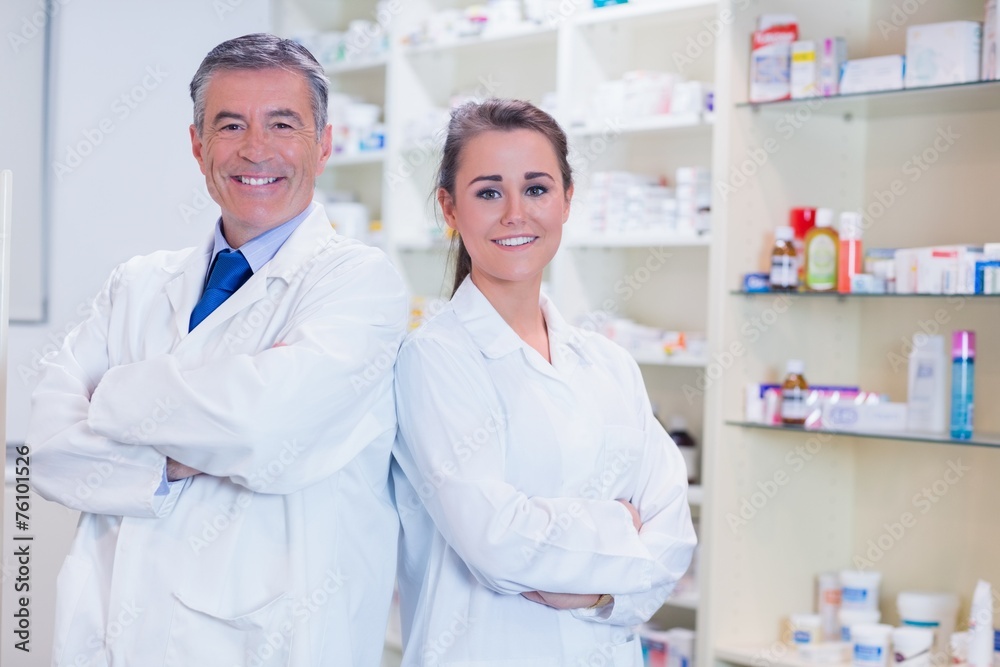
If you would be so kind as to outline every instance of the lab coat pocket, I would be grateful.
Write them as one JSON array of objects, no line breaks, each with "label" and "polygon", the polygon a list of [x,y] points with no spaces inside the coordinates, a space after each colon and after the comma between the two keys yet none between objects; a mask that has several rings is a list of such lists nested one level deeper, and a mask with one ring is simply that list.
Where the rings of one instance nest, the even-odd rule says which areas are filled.
[{"label": "lab coat pocket", "polygon": [[259,667],[285,667],[288,662],[293,633],[291,618],[291,599],[286,595],[281,595],[255,610],[236,616],[221,616],[206,610],[200,603],[175,593],[175,601],[164,665],[168,667],[189,667],[193,665],[211,665],[221,667],[234,667],[252,664]]},{"label": "lab coat pocket", "polygon": [[600,479],[604,499],[631,499],[635,493],[640,470],[645,439],[645,434],[641,429],[624,426],[605,426],[604,431],[604,463]]},{"label": "lab coat pocket", "polygon": [[643,659],[640,640],[634,636],[623,643],[615,645],[612,650],[612,655],[611,664],[615,667],[640,667],[644,664]]}]

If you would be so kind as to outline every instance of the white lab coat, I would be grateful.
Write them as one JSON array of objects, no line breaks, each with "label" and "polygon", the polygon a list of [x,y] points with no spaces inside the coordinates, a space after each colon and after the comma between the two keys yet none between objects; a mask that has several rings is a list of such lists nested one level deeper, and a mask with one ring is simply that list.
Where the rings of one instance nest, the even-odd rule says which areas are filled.
[{"label": "white lab coat", "polygon": [[[32,447],[32,482],[42,496],[83,512],[72,547],[59,576],[53,665],[80,667],[186,667],[379,665],[392,590],[398,523],[388,484],[390,450],[396,427],[392,394],[392,364],[405,327],[407,307],[403,282],[381,252],[335,235],[320,206],[293,233],[271,261],[189,334],[188,320],[204,284],[212,245],[136,258],[118,267],[96,300],[88,318],[68,336],[60,351],[47,361],[36,393],[27,443]],[[167,456],[207,474],[172,483],[168,496],[156,496]]]},{"label": "white lab coat", "polygon": [[[406,666],[547,667],[602,664],[623,667],[642,667],[641,649],[631,627],[646,621],[661,605],[689,565],[696,540],[686,499],[686,468],[678,450],[653,415],[638,367],[623,349],[599,335],[569,326],[544,295],[541,303],[548,330],[552,364],[518,337],[468,278],[444,310],[406,340],[397,358],[396,393],[400,430],[394,450],[393,479],[402,528],[399,577]],[[558,610],[529,601],[519,593],[531,591],[614,595],[614,604],[598,611]],[[620,498],[632,501],[644,522],[638,534]]]}]

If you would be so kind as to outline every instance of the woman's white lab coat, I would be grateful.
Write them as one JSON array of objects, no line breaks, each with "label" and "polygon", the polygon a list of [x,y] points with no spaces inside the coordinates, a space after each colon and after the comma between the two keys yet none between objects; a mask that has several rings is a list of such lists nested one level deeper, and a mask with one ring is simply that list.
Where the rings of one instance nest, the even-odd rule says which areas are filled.
[{"label": "woman's white lab coat", "polygon": [[[205,279],[211,246],[134,258],[116,270],[84,320],[46,364],[36,392],[29,436],[34,487],[42,496],[83,512],[73,544],[59,576],[53,664],[130,667],[379,665],[390,598],[398,523],[387,482],[390,447],[395,431],[391,369],[397,345],[405,329],[406,299],[399,277],[382,253],[335,235],[318,206],[265,267],[189,334],[188,321]],[[156,495],[167,456],[207,474],[172,483],[168,495]]]},{"label": "woman's white lab coat", "polygon": [[[654,417],[637,367],[625,351],[603,337],[569,326],[543,295],[541,304],[549,333],[551,364],[518,337],[468,278],[445,309],[405,341],[397,361],[396,392],[400,431],[394,451],[393,479],[403,532],[399,576],[405,646],[404,665],[548,667],[597,664],[642,667],[641,650],[630,627],[646,621],[660,606],[688,566],[696,542],[686,498],[686,471],[680,453]],[[614,595],[614,604],[599,610],[560,611],[525,599],[520,593],[532,591]],[[639,510],[644,525],[638,534],[625,507],[615,499],[629,499]]]}]

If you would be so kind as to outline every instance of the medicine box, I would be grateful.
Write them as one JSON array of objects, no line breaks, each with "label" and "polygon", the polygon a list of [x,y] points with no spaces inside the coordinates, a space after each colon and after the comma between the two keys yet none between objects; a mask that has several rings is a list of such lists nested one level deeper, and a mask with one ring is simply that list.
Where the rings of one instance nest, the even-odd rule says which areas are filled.
[{"label": "medicine box", "polygon": [[844,65],[840,86],[840,94],[851,94],[902,89],[904,83],[905,57],[901,55],[885,56],[852,60],[847,61]]},{"label": "medicine box", "polygon": [[795,99],[816,97],[818,93],[818,68],[816,42],[805,40],[793,42],[791,49],[791,70],[790,77],[791,97]]},{"label": "medicine box", "polygon": [[847,55],[846,40],[840,37],[822,39],[818,42],[817,55],[818,83],[818,93],[822,96],[830,96],[839,94],[840,88],[841,71]]},{"label": "medicine box", "polygon": [[791,47],[798,37],[798,27],[796,23],[782,23],[771,26],[762,21],[762,25],[767,26],[754,32],[752,38],[750,85],[749,98],[751,102],[765,102],[789,99],[791,94]]},{"label": "medicine box", "polygon": [[973,21],[953,21],[942,23],[912,26],[907,29],[907,65],[905,81],[906,88],[952,84],[978,81],[980,77],[980,63],[983,27],[981,23]]},{"label": "medicine box", "polygon": [[985,22],[983,28],[983,36],[981,66],[981,80],[995,80],[1000,79],[1000,49],[998,43],[998,37],[1000,37],[1000,12],[998,12],[998,0],[987,0],[985,8]]},{"label": "medicine box", "polygon": [[834,404],[829,404],[824,407],[823,422],[823,427],[832,430],[878,432],[899,432],[907,430],[907,404],[896,402],[862,403],[843,402]]}]

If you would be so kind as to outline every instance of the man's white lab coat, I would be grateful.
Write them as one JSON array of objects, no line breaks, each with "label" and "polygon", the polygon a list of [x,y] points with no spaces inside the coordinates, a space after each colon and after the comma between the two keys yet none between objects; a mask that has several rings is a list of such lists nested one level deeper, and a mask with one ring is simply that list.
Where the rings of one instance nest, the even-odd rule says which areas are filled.
[{"label": "man's white lab coat", "polygon": [[[189,334],[188,320],[205,281],[212,246],[134,258],[116,270],[96,300],[90,314],[47,363],[33,399],[34,408],[27,443],[32,447],[32,483],[42,496],[83,512],[72,547],[59,576],[54,664],[70,666],[160,666],[379,665],[392,588],[398,523],[387,483],[390,450],[396,427],[392,391],[392,367],[408,311],[401,279],[381,252],[335,235],[320,206],[293,233],[272,260]],[[206,473],[170,484],[169,494],[156,496],[167,457]]]}]

